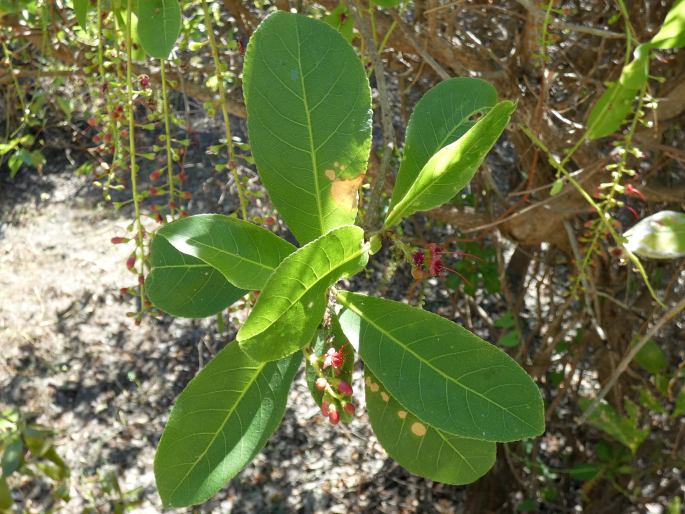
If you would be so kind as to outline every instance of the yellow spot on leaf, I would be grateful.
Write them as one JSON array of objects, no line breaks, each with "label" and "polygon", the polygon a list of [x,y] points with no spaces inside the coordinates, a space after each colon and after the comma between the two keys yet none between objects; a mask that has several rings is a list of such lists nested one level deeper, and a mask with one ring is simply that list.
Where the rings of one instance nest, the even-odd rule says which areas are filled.
[{"label": "yellow spot on leaf", "polygon": [[388,402],[389,400],[389,396],[385,391],[381,392],[381,397],[384,402]]},{"label": "yellow spot on leaf", "polygon": [[333,181],[336,179],[336,175],[335,171],[331,169],[327,169],[326,171],[325,169],[325,175],[329,180]]},{"label": "yellow spot on leaf", "polygon": [[397,413],[398,417],[401,419],[405,419],[407,416],[407,412],[403,410],[399,410]]},{"label": "yellow spot on leaf", "polygon": [[418,436],[423,436],[425,435],[427,431],[426,426],[419,422],[415,422],[411,425],[411,429],[412,433]]},{"label": "yellow spot on leaf", "polygon": [[371,378],[367,376],[365,379],[365,383],[370,386],[372,382]]},{"label": "yellow spot on leaf", "polygon": [[379,385],[376,383],[374,383],[372,382],[369,387],[370,387],[371,391],[375,393],[376,391],[377,393],[379,389]]},{"label": "yellow spot on leaf", "polygon": [[331,195],[334,202],[338,206],[352,210],[356,209],[357,203],[357,192],[363,181],[365,175],[361,174],[355,178],[348,180],[334,180],[331,187]]}]

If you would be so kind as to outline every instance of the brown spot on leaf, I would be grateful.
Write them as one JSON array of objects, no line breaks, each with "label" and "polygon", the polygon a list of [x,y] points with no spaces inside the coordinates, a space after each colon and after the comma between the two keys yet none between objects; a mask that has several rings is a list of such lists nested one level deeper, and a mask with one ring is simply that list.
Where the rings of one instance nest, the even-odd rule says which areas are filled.
[{"label": "brown spot on leaf", "polygon": [[381,392],[381,397],[384,402],[388,402],[389,400],[389,396],[385,391]]},{"label": "brown spot on leaf", "polygon": [[411,430],[413,434],[420,437],[425,435],[427,431],[427,430],[426,426],[419,422],[414,422],[411,426]]},{"label": "brown spot on leaf", "polygon": [[363,181],[365,175],[361,174],[358,176],[349,180],[334,180],[331,187],[331,195],[335,204],[353,211],[357,205],[357,192]]},{"label": "brown spot on leaf", "polygon": [[336,180],[336,175],[335,171],[331,169],[327,169],[326,171],[325,169],[325,175],[329,180],[334,181]]},{"label": "brown spot on leaf", "polygon": [[399,410],[397,413],[398,417],[401,419],[405,419],[407,416],[407,412],[403,410]]}]

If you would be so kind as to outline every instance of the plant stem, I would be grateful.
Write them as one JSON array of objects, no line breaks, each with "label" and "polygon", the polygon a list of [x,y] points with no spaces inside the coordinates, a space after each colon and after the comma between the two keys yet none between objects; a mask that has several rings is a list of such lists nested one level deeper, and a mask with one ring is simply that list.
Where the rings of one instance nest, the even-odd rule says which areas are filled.
[{"label": "plant stem", "polygon": [[[135,225],[137,230],[136,241],[136,245],[141,254],[140,259],[140,274],[144,275],[145,258],[143,244],[143,227],[141,221],[141,215],[140,204],[137,185],[137,172],[135,138],[132,70],[133,66],[132,57],[132,44],[131,29],[133,0],[127,0],[126,23],[126,47],[127,55],[126,78],[126,91],[127,97],[130,164],[130,176],[132,192],[132,197],[135,213]],[[139,283],[140,307],[141,314],[143,309],[145,300],[144,287],[144,283]]]},{"label": "plant stem", "polygon": [[168,102],[167,85],[164,59],[160,59],[160,68],[161,86],[163,105],[163,111],[165,126],[165,137],[167,160],[167,169],[169,193],[169,205],[170,215],[173,220],[174,217],[175,206],[174,201],[174,194],[175,190],[174,185],[173,160],[171,144],[170,121]]},{"label": "plant stem", "polygon": [[217,81],[223,118],[225,129],[225,135],[228,154],[228,168],[233,177],[238,195],[242,217],[246,221],[248,217],[247,210],[247,202],[244,190],[237,170],[231,132],[230,123],[226,99],[226,93],[224,83],[223,72],[218,51],[218,47],[213,30],[213,26],[210,11],[208,6],[206,0],[201,0],[201,4],[203,9],[206,28],[207,30],[217,77]]}]

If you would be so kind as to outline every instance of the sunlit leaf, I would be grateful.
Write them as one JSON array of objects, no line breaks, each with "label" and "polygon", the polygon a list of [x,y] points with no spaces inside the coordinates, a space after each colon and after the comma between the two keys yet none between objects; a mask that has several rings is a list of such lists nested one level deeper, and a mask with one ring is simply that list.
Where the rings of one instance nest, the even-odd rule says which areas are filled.
[{"label": "sunlit leaf", "polygon": [[370,148],[371,124],[370,89],[363,66],[350,44],[333,28],[326,23],[279,10],[267,18],[252,36],[245,57],[243,85],[248,117],[248,128],[252,151],[261,178],[273,202],[300,243],[309,242],[335,227],[354,223],[357,211],[357,191],[363,180]]},{"label": "sunlit leaf", "polygon": [[239,219],[218,214],[197,215],[179,219],[159,229],[155,237],[163,237],[178,251],[198,259],[220,271],[230,283],[240,288],[251,290],[261,290],[269,277],[284,258],[295,250],[294,246],[271,232],[254,224]]},{"label": "sunlit leaf", "polygon": [[656,48],[664,49],[675,48],[679,48],[685,46],[685,0],[676,0],[669,11],[660,30],[650,41],[650,45]]},{"label": "sunlit leaf", "polygon": [[518,364],[506,354],[459,325],[439,316],[401,303],[348,292],[339,292],[337,298],[342,307],[339,314],[341,326],[352,344],[358,347],[361,358],[388,391],[398,402],[424,422],[436,428],[458,436],[489,441],[511,441],[538,435],[544,431],[544,414],[540,391],[532,380]]},{"label": "sunlit leaf", "polygon": [[[633,404],[626,403],[627,416],[622,416],[610,405],[606,402],[602,401],[588,418],[588,423],[602,430],[615,439],[623,444],[634,453],[649,435],[649,429],[640,429],[637,425],[638,423],[637,414],[634,410]],[[592,402],[587,398],[580,398],[579,402],[582,409],[585,411]]]},{"label": "sunlit leaf", "polygon": [[496,443],[463,438],[432,428],[402,407],[376,379],[367,367],[365,371],[365,394],[367,410],[373,430],[380,443],[392,458],[409,471],[425,478],[448,484],[460,485],[473,482],[486,473],[494,465],[496,454]]},{"label": "sunlit leaf", "polygon": [[301,353],[297,353],[282,360],[266,363],[255,362],[242,352],[236,342],[230,344],[215,356],[186,387],[177,399],[173,408],[156,452],[154,470],[159,493],[166,507],[179,507],[201,503],[213,495],[254,458],[280,423],[284,414],[287,397],[292,381],[301,361]]},{"label": "sunlit leaf", "polygon": [[587,137],[590,139],[595,139],[607,136],[613,133],[619,129],[631,111],[637,92],[635,89],[628,88],[617,82],[610,85],[597,101],[593,107],[588,118],[587,125]]},{"label": "sunlit leaf", "polygon": [[386,218],[385,226],[390,227],[409,215],[419,211],[426,211],[439,206],[448,201],[469,183],[481,163],[505,129],[515,108],[515,104],[509,101],[502,101],[492,108],[456,141],[442,148],[429,159],[407,191],[396,203]]},{"label": "sunlit leaf", "polygon": [[327,289],[342,277],[351,275],[361,270],[368,260],[368,245],[364,243],[362,229],[355,226],[346,226],[332,230],[286,257],[271,276],[261,293],[250,315],[237,334],[237,339],[244,351],[257,360],[266,361],[280,358],[296,351],[311,341],[322,318],[327,304]]},{"label": "sunlit leaf", "polygon": [[199,259],[182,253],[172,246],[166,238],[158,235],[153,238],[150,257],[151,270],[145,280],[146,292],[151,302],[160,309],[175,316],[194,318],[207,317],[223,310],[243,296],[247,292],[229,283],[220,271]]},{"label": "sunlit leaf", "polygon": [[648,258],[657,259],[673,259],[685,256],[685,213],[664,210],[643,219],[623,234],[626,239],[625,247],[637,255]]}]

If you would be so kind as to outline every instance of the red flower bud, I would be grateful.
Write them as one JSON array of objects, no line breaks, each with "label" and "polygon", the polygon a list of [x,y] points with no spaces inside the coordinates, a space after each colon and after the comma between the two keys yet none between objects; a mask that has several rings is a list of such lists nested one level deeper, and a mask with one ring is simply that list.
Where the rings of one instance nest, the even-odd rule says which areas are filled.
[{"label": "red flower bud", "polygon": [[126,265],[129,270],[133,269],[135,265],[136,261],[136,256],[137,255],[133,254],[129,256],[126,262]]},{"label": "red flower bud", "polygon": [[328,417],[330,413],[329,408],[329,403],[324,400],[321,405],[322,414],[327,417]]},{"label": "red flower bud", "polygon": [[152,187],[149,189],[149,193],[153,196],[154,196],[158,195],[159,191],[156,187]]},{"label": "red flower bud", "polygon": [[356,409],[354,404],[347,402],[349,403],[344,403],[343,410],[344,408],[345,412],[351,415],[354,415]]},{"label": "red flower bud", "polygon": [[272,216],[268,216],[264,219],[264,223],[268,226],[272,226],[275,224],[275,220]]},{"label": "red flower bud", "polygon": [[188,216],[188,212],[186,210],[182,210],[180,213],[180,217],[182,217],[183,218]]},{"label": "red flower bud", "polygon": [[94,117],[91,117],[87,119],[87,124],[92,127],[96,126],[98,124],[98,120]]},{"label": "red flower bud", "polygon": [[316,390],[317,388],[319,391],[323,391],[326,389],[327,385],[328,384],[326,379],[322,377],[318,377],[315,383]]},{"label": "red flower bud", "polygon": [[181,171],[178,176],[178,177],[181,182],[185,182],[187,180],[188,176],[186,172],[185,171]]},{"label": "red flower bud", "polygon": [[341,394],[349,396],[353,394],[353,390],[350,384],[343,380],[338,385],[338,390]]},{"label": "red flower bud", "polygon": [[150,78],[147,74],[143,74],[139,76],[139,81],[141,88],[146,89],[150,86]]},{"label": "red flower bud", "polygon": [[645,198],[642,192],[636,188],[631,184],[627,184],[625,187],[625,193],[626,195],[638,198],[643,201],[645,201]]},{"label": "red flower bud", "polygon": [[159,170],[155,170],[149,175],[149,179],[152,181],[155,181],[160,178],[161,174],[161,171]]},{"label": "red flower bud", "polygon": [[141,285],[145,284],[144,283],[144,275],[140,274],[139,273],[138,279],[138,283]]},{"label": "red flower bud", "polygon": [[155,220],[159,223],[163,223],[164,219],[160,213],[157,213],[155,217]]},{"label": "red flower bud", "polygon": [[[336,410],[331,410],[329,414],[329,418],[331,423],[335,425],[339,422],[340,418],[340,413]],[[335,406],[330,406],[333,407]]]},{"label": "red flower bud", "polygon": [[424,252],[420,250],[416,252],[415,252],[412,257],[413,261],[416,266],[422,266],[424,262],[425,256]]},{"label": "red flower bud", "polygon": [[129,293],[129,288],[123,287],[122,289],[121,287],[119,291],[121,295],[124,295]]},{"label": "red flower bud", "polygon": [[343,365],[344,359],[342,349],[343,351],[343,347],[337,351],[333,347],[328,349],[324,358],[323,368],[331,366],[335,369],[339,368]]},{"label": "red flower bud", "polygon": [[191,199],[193,195],[192,192],[188,191],[186,191],[182,193],[181,196],[183,199]]},{"label": "red flower bud", "polygon": [[125,237],[117,236],[112,238],[111,239],[111,243],[114,244],[120,244],[128,242],[130,239]]}]

